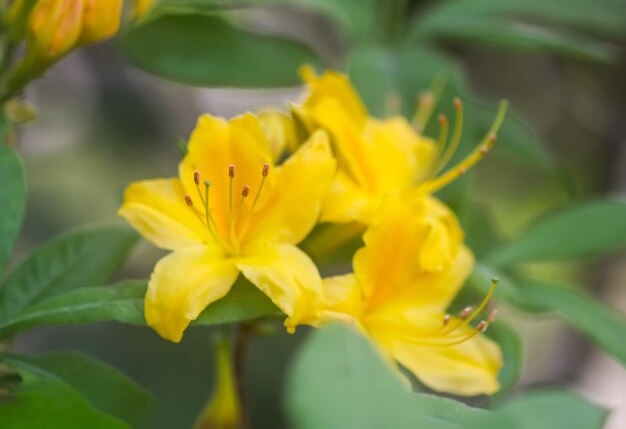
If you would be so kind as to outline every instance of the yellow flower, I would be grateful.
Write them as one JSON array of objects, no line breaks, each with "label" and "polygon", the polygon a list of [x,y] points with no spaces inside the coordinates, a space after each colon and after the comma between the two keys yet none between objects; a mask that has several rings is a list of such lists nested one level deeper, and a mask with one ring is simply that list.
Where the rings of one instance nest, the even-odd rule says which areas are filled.
[{"label": "yellow flower", "polygon": [[455,217],[449,209],[433,198],[406,194],[401,198],[391,198],[384,205],[379,215],[364,235],[365,246],[356,253],[353,260],[354,273],[324,279],[326,307],[316,325],[325,321],[339,321],[351,324],[366,333],[385,355],[407,369],[426,385],[436,390],[465,395],[492,394],[499,389],[497,376],[502,363],[501,352],[496,344],[480,333],[495,319],[495,311],[473,328],[471,324],[485,308],[494,288],[475,312],[466,308],[459,318],[448,316],[445,312],[473,267],[473,255],[462,243],[462,233]]},{"label": "yellow flower", "polygon": [[423,136],[404,117],[396,116],[385,119],[378,119],[369,116],[359,97],[346,76],[329,70],[318,78],[310,67],[305,67],[300,71],[309,88],[307,98],[298,113],[308,121],[309,125],[322,127],[330,132],[335,154],[338,160],[338,171],[330,192],[323,206],[321,220],[334,223],[358,222],[366,225],[371,222],[386,197],[408,189],[416,189],[425,195],[435,192],[461,175],[489,151],[495,140],[495,135],[503,118],[504,108],[500,112],[488,136],[465,160],[440,175],[460,143],[462,126],[462,106],[460,100],[456,100],[457,120],[452,138],[447,145],[447,119],[441,118],[442,132],[438,142]]},{"label": "yellow flower", "polygon": [[275,160],[279,160],[287,150],[294,153],[297,148],[297,140],[296,133],[293,122],[288,115],[274,110],[266,110],[259,114],[261,125],[270,143],[272,152]]},{"label": "yellow flower", "polygon": [[165,338],[178,343],[185,328],[210,304],[227,294],[240,272],[267,295],[288,317],[285,323],[290,330],[303,318],[310,317],[319,307],[322,298],[321,281],[316,267],[307,255],[295,246],[309,233],[318,218],[322,199],[330,186],[335,168],[335,162],[331,155],[327,136],[323,131],[315,132],[301,148],[281,165],[275,168],[270,146],[257,117],[248,114],[228,121],[207,115],[201,117],[190,139],[188,153],[179,166],[179,178],[142,181],[129,185],[119,214],[156,246],[174,251],[158,262],[151,277],[145,301],[146,322]]},{"label": "yellow flower", "polygon": [[84,0],[83,25],[80,40],[80,44],[85,44],[94,43],[108,38],[116,34],[119,28],[120,24],[122,9],[122,0]]}]

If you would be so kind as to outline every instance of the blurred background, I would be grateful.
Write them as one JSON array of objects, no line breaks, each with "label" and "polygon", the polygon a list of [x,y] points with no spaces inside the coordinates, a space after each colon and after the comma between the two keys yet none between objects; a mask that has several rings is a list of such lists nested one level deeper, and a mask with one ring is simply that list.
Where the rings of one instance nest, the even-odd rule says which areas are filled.
[{"label": "blurred background", "polygon": [[[624,7],[623,1],[607,1],[554,1],[553,8],[520,9],[518,1],[502,1],[513,8],[503,15],[496,3],[482,0],[473,11],[466,1],[407,1],[381,15],[382,36],[367,30],[362,34],[346,32],[322,7],[308,7],[309,1],[252,8],[230,8],[223,19],[236,26],[305,43],[315,54],[317,64],[349,72],[372,112],[381,115],[399,110],[410,115],[419,91],[427,88],[437,72],[451,76],[441,99],[441,109],[449,109],[453,95],[460,95],[466,102],[468,117],[494,107],[498,99],[507,98],[511,106],[509,135],[476,169],[472,177],[441,196],[458,210],[455,192],[461,192],[485,214],[482,220],[505,237],[513,236],[532,220],[568,203],[609,195],[624,196],[626,184],[626,14],[615,16],[614,7]],[[115,216],[126,184],[139,179],[175,176],[180,155],[175,142],[187,138],[201,112],[228,117],[300,100],[301,92],[295,72],[283,81],[229,82],[215,90],[186,84],[219,86],[191,79],[166,79],[147,72],[146,57],[162,55],[158,46],[139,46],[155,29],[144,28],[146,34],[130,33],[106,43],[77,51],[55,66],[43,79],[30,86],[25,96],[40,111],[36,122],[19,129],[20,146],[27,166],[29,195],[26,221],[18,244],[17,259],[42,242],[64,230],[93,222],[122,222]],[[180,346],[168,343],[148,329],[109,323],[89,326],[40,329],[18,337],[16,350],[35,353],[53,350],[81,350],[120,369],[154,393],[156,400],[144,428],[189,428],[213,388],[211,329],[198,327],[189,330]],[[539,385],[569,385],[614,411],[607,428],[626,428],[626,370],[554,316],[529,316],[502,304],[503,317],[520,332],[525,345],[522,376],[516,389]],[[258,427],[285,428],[281,399],[284,372],[306,329],[290,337],[278,326],[273,336],[253,338],[247,368],[251,413]],[[526,264],[522,270],[562,282],[581,285],[622,312],[626,311],[626,256],[623,252],[607,258],[571,263]],[[147,278],[161,253],[142,241],[118,278]],[[408,25],[414,26],[420,44],[429,48],[415,57],[403,57],[407,43],[398,41]],[[232,67],[249,67],[248,74],[269,73],[280,64],[258,66],[264,59],[245,52]],[[484,121],[477,119],[466,128],[464,146],[469,148],[486,132],[491,115]],[[381,86],[381,73],[400,81],[414,70],[420,80],[395,88]],[[221,41],[203,39],[199,32],[194,42],[199,47]],[[401,96],[400,106],[390,105],[389,98]],[[593,229],[594,225],[580,225],[580,229]],[[434,71],[431,56],[440,68]]]}]

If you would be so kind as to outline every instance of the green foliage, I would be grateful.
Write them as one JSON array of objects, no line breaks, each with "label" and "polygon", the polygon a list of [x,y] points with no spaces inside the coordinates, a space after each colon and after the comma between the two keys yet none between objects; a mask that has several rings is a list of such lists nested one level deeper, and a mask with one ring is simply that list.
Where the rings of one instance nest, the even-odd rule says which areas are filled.
[{"label": "green foliage", "polygon": [[164,9],[155,13],[153,18],[129,31],[122,40],[122,47],[128,58],[134,65],[159,76],[191,85],[213,86],[260,87],[273,87],[299,84],[297,72],[298,67],[306,63],[318,63],[317,57],[311,49],[295,40],[280,36],[252,32],[236,25],[228,19],[225,14],[211,13],[194,13],[185,9]]},{"label": "green foliage", "polygon": [[525,394],[509,401],[497,408],[493,412],[485,422],[480,422],[474,428],[493,429],[552,429],[557,428],[580,429],[602,429],[607,415],[607,411],[598,406],[588,402],[575,393],[565,391],[545,390]]},{"label": "green foliage", "polygon": [[489,411],[469,407],[457,401],[429,395],[410,393],[407,386],[368,341],[348,326],[329,326],[312,334],[296,358],[290,371],[286,394],[286,407],[293,427],[298,429],[337,428],[351,427],[368,428],[392,427],[400,429],[422,427],[432,429],[442,428],[449,429],[548,429],[561,428],[600,429],[606,417],[606,410],[587,402],[575,394],[565,391],[540,391],[526,394],[508,401]]},{"label": "green foliage", "polygon": [[0,420],[6,429],[45,429],[88,428],[119,429],[132,427],[142,416],[151,401],[151,395],[139,387],[131,380],[111,367],[76,353],[64,353],[33,357],[14,355],[2,355],[0,361],[19,374],[21,382],[11,388],[8,399],[0,403]]},{"label": "green foliage", "polygon": [[[12,252],[13,246],[21,225],[24,213],[26,198],[26,183],[24,169],[21,159],[15,149],[6,146],[1,142],[4,138],[4,132],[0,132],[0,206],[2,209],[0,216],[0,279],[1,279]],[[4,114],[2,120],[4,123]]]},{"label": "green foliage", "polygon": [[138,325],[144,325],[143,304],[146,287],[146,281],[126,281],[110,287],[85,287],[60,294],[30,307],[15,315],[0,322],[0,337],[10,336],[35,327],[49,325],[66,325],[83,324],[111,320]]},{"label": "green foliage", "polygon": [[580,290],[535,280],[523,280],[517,281],[488,267],[478,264],[469,280],[470,286],[485,293],[491,278],[496,277],[500,279],[494,296],[508,302],[524,311],[536,314],[553,313],[563,316],[570,324],[607,353],[626,365],[626,344],[623,340],[623,334],[626,330],[626,319],[610,307],[584,292]]},{"label": "green foliage", "polygon": [[248,281],[240,277],[230,292],[223,298],[208,306],[191,325],[214,325],[251,320],[266,316],[283,315],[280,311],[266,295]]},{"label": "green foliage", "polygon": [[622,201],[601,200],[595,201],[564,209],[560,212],[539,220],[530,225],[509,243],[495,250],[486,259],[492,266],[504,266],[524,262],[550,261],[567,260],[580,257],[601,255],[607,252],[626,245],[626,204]]},{"label": "green foliage", "polygon": [[500,383],[500,390],[497,394],[497,398],[501,398],[504,394],[515,386],[520,376],[524,361],[523,346],[521,338],[513,328],[504,322],[499,321],[496,323],[492,324],[486,332],[487,336],[498,343],[501,349],[503,357],[503,366],[498,375],[498,379]]},{"label": "green foliage", "polygon": [[295,359],[289,375],[285,398],[287,411],[293,427],[299,429],[346,428],[350,427],[371,428],[391,427],[395,428],[426,427],[433,429],[443,429],[462,428],[460,421],[469,421],[484,412],[480,410],[469,408],[458,402],[425,395],[417,395],[410,392],[398,373],[394,372],[367,340],[348,327],[336,325],[324,328],[314,333]]},{"label": "green foliage", "polygon": [[424,43],[439,39],[525,50],[542,50],[592,60],[606,61],[614,59],[616,50],[605,42],[604,37],[617,37],[625,35],[624,17],[626,13],[626,6],[622,3],[612,0],[601,0],[601,5],[584,0],[560,0],[547,2],[540,0],[509,0],[505,1],[483,0],[457,0],[446,2],[439,2],[415,17],[408,39],[415,43]]},{"label": "green foliage", "polygon": [[113,225],[78,229],[62,235],[44,244],[24,259],[21,263],[9,276],[0,291],[4,318],[15,316],[29,306],[62,292],[86,286],[102,284],[115,273],[139,238],[129,227]]}]

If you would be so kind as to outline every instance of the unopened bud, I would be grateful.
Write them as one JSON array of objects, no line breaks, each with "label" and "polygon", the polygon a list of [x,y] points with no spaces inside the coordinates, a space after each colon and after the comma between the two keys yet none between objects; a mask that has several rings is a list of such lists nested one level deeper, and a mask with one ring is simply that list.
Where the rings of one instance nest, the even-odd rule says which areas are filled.
[{"label": "unopened bud", "polygon": [[108,38],[117,33],[120,25],[122,9],[122,0],[84,0],[83,24],[79,44],[88,44],[98,42]]}]

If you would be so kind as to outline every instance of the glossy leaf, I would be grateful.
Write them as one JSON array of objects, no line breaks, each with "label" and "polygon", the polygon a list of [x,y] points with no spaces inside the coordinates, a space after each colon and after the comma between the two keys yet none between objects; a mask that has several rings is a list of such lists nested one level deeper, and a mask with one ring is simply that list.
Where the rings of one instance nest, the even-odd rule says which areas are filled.
[{"label": "glossy leaf", "polygon": [[319,62],[313,51],[303,43],[281,36],[257,33],[236,26],[228,20],[224,14],[195,12],[184,9],[164,9],[129,32],[122,39],[122,49],[132,63],[143,70],[165,78],[190,85],[205,86],[262,87],[276,87],[300,84],[300,80],[297,74],[298,67],[308,63],[315,64]]},{"label": "glossy leaf", "polygon": [[280,311],[264,293],[247,281],[240,277],[230,292],[223,298],[208,306],[191,325],[215,325],[255,319],[265,316],[274,316],[283,314]]},{"label": "glossy leaf", "polygon": [[45,243],[24,259],[21,263],[10,275],[1,289],[3,315],[5,319],[16,315],[26,308],[62,292],[86,286],[102,284],[116,272],[139,237],[129,227],[114,225],[78,229],[59,236]]},{"label": "glossy leaf", "polygon": [[[25,310],[21,313],[0,323],[0,338],[10,336],[20,332],[40,326],[85,324],[103,321],[116,321],[136,325],[145,325],[144,312],[144,299],[146,288],[146,281],[125,281],[112,286],[86,287],[60,294]],[[267,296],[247,282],[238,282],[227,296],[210,305],[192,325],[214,325],[254,319],[261,317],[281,314]]]},{"label": "glossy leaf", "polygon": [[40,326],[85,324],[95,322],[112,320],[137,325],[144,325],[143,303],[146,287],[146,281],[128,281],[109,287],[87,287],[63,293],[30,307],[19,314],[0,323],[0,337],[5,337]]},{"label": "glossy leaf", "polygon": [[290,371],[285,398],[288,413],[293,427],[298,429],[339,428],[357,427],[362,429],[388,427],[401,429],[418,427],[456,429],[465,428],[467,423],[482,415],[484,411],[467,407],[458,402],[421,394],[414,394],[408,391],[407,385],[365,338],[349,327],[341,326],[329,326],[313,333],[296,358]]},{"label": "glossy leaf", "polygon": [[516,263],[529,262],[566,260],[588,256],[597,256],[626,246],[626,203],[622,201],[603,200],[605,201],[593,201],[565,209],[557,213],[535,221],[506,245],[495,250],[485,259],[489,264],[495,266],[508,266]]},{"label": "glossy leaf", "polygon": [[21,382],[0,401],[0,421],[3,429],[58,429],[79,428],[102,429],[131,429],[129,425],[96,409],[74,389],[60,378],[41,369],[13,359],[9,359],[5,356],[1,360],[21,376]]},{"label": "glossy leaf", "polygon": [[0,130],[0,207],[2,208],[0,214],[0,277],[1,279],[11,256],[14,243],[22,223],[25,208],[26,198],[26,184],[24,168],[19,155],[15,149],[5,146],[2,140],[4,140],[4,135]]},{"label": "glossy leaf", "polygon": [[66,352],[39,356],[9,355],[2,358],[10,367],[27,368],[46,375],[46,377],[60,379],[84,398],[96,409],[134,426],[140,422],[152,400],[152,395],[116,369],[79,353]]}]

